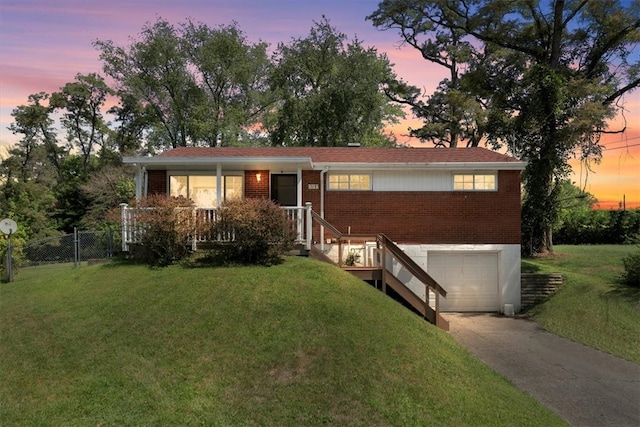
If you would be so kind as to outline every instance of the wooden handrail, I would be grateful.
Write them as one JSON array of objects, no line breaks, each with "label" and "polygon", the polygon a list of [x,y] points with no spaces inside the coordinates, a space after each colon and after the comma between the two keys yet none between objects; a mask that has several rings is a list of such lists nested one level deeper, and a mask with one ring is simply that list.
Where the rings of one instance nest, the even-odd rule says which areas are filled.
[{"label": "wooden handrail", "polygon": [[425,271],[410,257],[404,252],[384,234],[378,234],[378,240],[384,247],[388,249],[397,260],[401,264],[416,278],[442,296],[446,297],[447,292]]},{"label": "wooden handrail", "polygon": [[327,229],[339,239],[343,236],[343,233],[342,233],[330,223],[323,218],[318,214],[315,211],[311,210],[311,214],[313,219],[317,221],[320,225]]},{"label": "wooden handrail", "polygon": [[[378,248],[383,250],[377,253],[383,258],[378,260],[382,273],[382,290],[386,294],[387,283],[427,319],[432,323],[445,330],[449,329],[448,322],[439,314],[439,296],[446,297],[447,293],[431,276],[384,234],[344,234],[311,209],[311,218],[335,235],[338,245],[338,266],[342,267],[342,242],[346,240],[375,240]],[[395,277],[393,273],[387,270],[386,263],[386,255],[387,251],[405,268],[417,279],[436,294],[435,301],[435,310],[429,306],[429,291],[425,296],[426,300],[422,301],[411,289]]]}]

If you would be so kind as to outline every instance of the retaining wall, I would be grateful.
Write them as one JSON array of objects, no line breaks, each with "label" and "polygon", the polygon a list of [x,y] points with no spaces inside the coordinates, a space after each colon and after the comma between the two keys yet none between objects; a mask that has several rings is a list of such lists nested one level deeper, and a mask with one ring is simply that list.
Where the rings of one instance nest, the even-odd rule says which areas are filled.
[{"label": "retaining wall", "polygon": [[528,309],[540,302],[557,291],[560,286],[563,282],[563,276],[557,273],[547,274],[523,273],[521,276],[521,303],[523,311]]}]

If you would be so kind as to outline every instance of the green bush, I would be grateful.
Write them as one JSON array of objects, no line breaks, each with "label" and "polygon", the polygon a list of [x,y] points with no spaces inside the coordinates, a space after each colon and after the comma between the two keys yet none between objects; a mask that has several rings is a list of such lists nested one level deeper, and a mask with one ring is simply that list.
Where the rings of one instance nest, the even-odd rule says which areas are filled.
[{"label": "green bush", "polygon": [[194,215],[193,203],[185,198],[169,198],[159,195],[153,195],[135,202],[132,206],[138,209],[135,216],[137,225],[142,229],[140,243],[130,247],[130,256],[132,260],[155,266],[165,266],[179,261],[190,255],[190,239],[198,230],[198,225]]},{"label": "green bush", "polygon": [[623,273],[621,278],[624,283],[630,286],[640,287],[640,250],[623,258],[624,273]]},{"label": "green bush", "polygon": [[561,210],[559,220],[554,229],[554,243],[578,245],[583,244],[632,244],[640,232],[640,209],[626,210],[595,210],[581,207],[581,208]]},{"label": "green bush", "polygon": [[[26,233],[24,229],[19,226],[17,232],[11,236],[12,250],[12,265],[14,274],[16,273],[19,266],[24,263],[25,257],[24,250],[24,246],[26,242]],[[0,232],[0,280],[4,281],[8,274],[6,263],[8,246],[8,236]]]},{"label": "green bush", "polygon": [[225,202],[218,212],[218,217],[211,230],[213,236],[230,236],[230,241],[219,246],[217,250],[225,262],[245,264],[254,264],[269,265],[281,262],[281,255],[292,248],[295,241],[296,235],[293,225],[281,208],[270,200],[250,198]]}]

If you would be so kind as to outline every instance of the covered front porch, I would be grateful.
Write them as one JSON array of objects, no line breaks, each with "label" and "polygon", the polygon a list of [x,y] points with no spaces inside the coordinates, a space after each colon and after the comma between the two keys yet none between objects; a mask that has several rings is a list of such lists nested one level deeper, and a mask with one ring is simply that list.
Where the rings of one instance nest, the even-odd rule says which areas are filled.
[{"label": "covered front porch", "polygon": [[[312,209],[311,202],[301,206],[283,206],[282,209],[291,222],[296,232],[296,243],[303,246],[307,250],[311,249],[313,238],[311,213]],[[133,207],[124,203],[120,205],[121,215],[122,252],[128,252],[131,245],[141,243],[141,237],[144,232],[144,224],[140,223],[138,215],[142,210],[153,209],[146,207]],[[197,250],[199,244],[212,243],[227,243],[233,241],[233,229],[219,235],[199,234],[194,226],[194,231],[188,236],[193,250]],[[187,212],[193,219],[194,224],[198,222],[206,226],[211,225],[217,221],[219,208],[180,208],[181,212]]]}]

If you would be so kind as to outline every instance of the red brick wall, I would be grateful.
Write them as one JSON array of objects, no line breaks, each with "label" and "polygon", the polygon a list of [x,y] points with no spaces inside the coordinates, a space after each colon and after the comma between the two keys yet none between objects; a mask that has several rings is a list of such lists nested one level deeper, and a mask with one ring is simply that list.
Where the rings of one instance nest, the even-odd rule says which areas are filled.
[{"label": "red brick wall", "polygon": [[147,173],[148,185],[148,189],[147,194],[151,195],[154,194],[167,194],[167,178],[166,171],[160,170],[148,170]]},{"label": "red brick wall", "polygon": [[[383,233],[400,243],[447,244],[520,244],[520,171],[500,171],[498,175],[498,192],[379,192],[363,191],[342,192],[334,191],[325,193],[325,218],[344,234],[351,228],[351,234],[370,234]],[[304,201],[311,201],[316,212],[320,212],[319,190],[317,196],[309,190],[305,180],[304,187]],[[319,183],[319,172],[317,178],[310,176],[305,177]],[[318,235],[315,229],[314,236]]]},{"label": "red brick wall", "polygon": [[[353,234],[370,234],[383,233],[400,243],[447,244],[520,244],[520,171],[500,171],[498,175],[498,192],[391,192],[353,191],[349,192],[331,191],[325,193],[325,218],[342,232],[346,233],[350,226]],[[269,171],[245,171],[245,197],[269,197]],[[303,203],[311,202],[314,210],[320,214],[320,171],[303,171]],[[166,171],[148,171],[148,193],[167,194]],[[319,236],[319,227],[314,227],[314,236]],[[256,173],[262,174],[260,184],[256,178]],[[317,189],[309,188],[309,184],[317,184]]]},{"label": "red brick wall", "polygon": [[[245,171],[244,192],[245,198],[269,198],[270,194],[270,176],[268,170],[256,170],[252,171]],[[259,183],[256,176],[260,173],[260,181]]]}]

